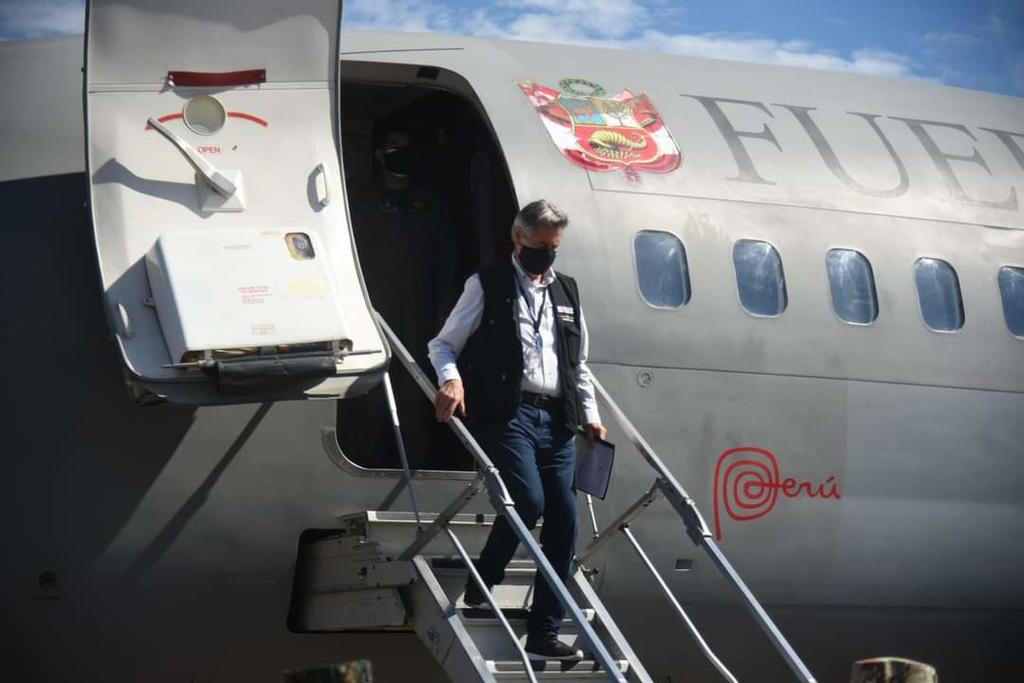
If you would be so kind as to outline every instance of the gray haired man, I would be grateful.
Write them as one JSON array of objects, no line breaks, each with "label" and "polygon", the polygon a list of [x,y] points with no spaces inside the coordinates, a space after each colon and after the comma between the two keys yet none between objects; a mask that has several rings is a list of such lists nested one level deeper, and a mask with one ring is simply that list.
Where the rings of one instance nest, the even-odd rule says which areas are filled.
[{"label": "gray haired man", "polygon": [[[457,412],[466,418],[478,440],[496,464],[524,522],[531,529],[543,515],[541,546],[561,580],[567,579],[573,560],[577,528],[576,496],[573,487],[575,464],[574,436],[582,425],[592,439],[606,436],[597,408],[591,374],[587,367],[588,339],[577,285],[574,279],[551,268],[568,223],[568,216],[544,199],[523,206],[512,227],[513,255],[470,277],[440,333],[427,346],[441,385],[435,400],[436,419],[447,421]],[[580,660],[583,654],[556,639],[563,615],[562,605],[541,574],[537,575],[525,649],[532,659]],[[500,583],[519,542],[506,518],[498,517],[476,565],[488,587]],[[469,606],[485,606],[482,592],[470,581],[463,599]]]}]

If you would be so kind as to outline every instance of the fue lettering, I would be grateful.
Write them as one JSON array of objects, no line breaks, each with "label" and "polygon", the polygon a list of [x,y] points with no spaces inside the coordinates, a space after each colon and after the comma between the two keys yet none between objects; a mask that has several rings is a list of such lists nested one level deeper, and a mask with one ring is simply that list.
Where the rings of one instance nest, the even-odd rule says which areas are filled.
[{"label": "fue lettering", "polygon": [[[973,166],[992,178],[992,169],[978,147],[983,140],[1001,150],[1024,171],[1024,133],[978,126],[978,135],[962,123],[901,117],[854,111],[844,112],[848,116],[857,119],[872,132],[877,144],[892,164],[897,181],[889,187],[874,185],[869,179],[855,178],[843,163],[840,154],[828,139],[826,130],[817,121],[814,107],[686,94],[681,97],[697,101],[710,117],[726,144],[736,166],[736,174],[724,178],[729,181],[776,186],[776,181],[764,175],[756,164],[751,150],[774,148],[777,152],[784,152],[783,142],[775,134],[771,124],[781,121],[775,113],[788,112],[812,143],[820,160],[836,180],[849,190],[863,195],[880,198],[895,198],[905,195],[912,186],[910,173],[890,137],[892,122],[909,132],[927,155],[954,202],[962,205],[1012,211],[1020,211],[1017,188],[1012,184],[995,196],[978,196],[963,186],[961,170]],[[739,128],[730,117],[730,112],[754,109],[765,117],[759,129]],[[947,141],[956,138],[955,146]]]}]

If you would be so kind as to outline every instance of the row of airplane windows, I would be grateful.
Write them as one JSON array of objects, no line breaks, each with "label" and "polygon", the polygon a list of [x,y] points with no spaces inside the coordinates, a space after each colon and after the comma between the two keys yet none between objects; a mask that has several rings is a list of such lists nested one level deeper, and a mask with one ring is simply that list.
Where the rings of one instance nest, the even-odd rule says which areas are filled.
[{"label": "row of airplane windows", "polygon": [[[690,284],[685,247],[675,234],[659,231],[641,231],[635,236],[634,247],[637,276],[642,297],[649,305],[659,308],[681,308],[690,300]],[[788,302],[781,256],[772,245],[764,241],[744,239],[736,242],[733,249],[733,259],[740,302],[747,311],[757,316],[779,316],[785,309]],[[826,264],[834,311],[842,321],[857,325],[871,325],[879,315],[872,265],[859,251],[838,248],[827,251]],[[953,267],[945,261],[934,258],[919,258],[913,265],[921,314],[925,324],[932,330],[950,332],[963,328],[965,316],[958,278]],[[999,271],[997,278],[1006,325],[1015,337],[1024,338],[1024,267],[1004,266]]]}]

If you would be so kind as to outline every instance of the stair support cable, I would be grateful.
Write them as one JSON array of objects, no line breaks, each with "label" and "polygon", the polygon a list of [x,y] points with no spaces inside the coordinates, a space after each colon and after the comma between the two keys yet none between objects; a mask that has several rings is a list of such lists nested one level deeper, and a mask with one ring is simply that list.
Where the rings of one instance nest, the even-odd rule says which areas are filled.
[{"label": "stair support cable", "polygon": [[502,610],[473,563],[468,553],[464,547],[450,527],[446,527],[445,531],[453,545],[465,564],[472,579],[481,591],[494,614],[513,643],[523,663],[525,672],[532,683],[539,683],[532,667],[528,656]]},{"label": "stair support cable", "polygon": [[692,499],[598,380],[594,376],[593,385],[611,412],[617,423],[643,458],[657,474],[656,485],[684,522],[686,533],[694,543],[706,551],[720,572],[741,596],[751,614],[797,679],[805,683],[816,683],[816,679],[806,666],[714,541],[712,534]]},{"label": "stair support cable", "polygon": [[729,683],[738,683],[735,677],[717,656],[705,640],[688,614],[679,602],[638,541],[627,524],[621,527],[621,531],[629,541],[640,558],[656,581],[663,593],[677,613],[686,625],[692,636],[707,658]]},{"label": "stair support cable", "polygon": [[[483,482],[493,506],[498,514],[503,514],[520,542],[532,557],[539,571],[579,629],[584,641],[610,680],[620,683],[627,683],[617,664],[568,590],[565,584],[557,575],[538,543],[515,510],[514,503],[503,482],[497,469],[461,420],[453,415],[448,425],[474,458],[483,477]],[[395,355],[432,403],[436,389],[380,313],[375,311],[375,316]],[[443,513],[401,554],[400,559],[409,559],[417,554],[438,533],[446,527],[454,513],[446,519]],[[461,510],[469,500],[461,500],[465,494],[461,494],[449,509],[457,503]]]},{"label": "stair support cable", "polygon": [[423,527],[413,483],[412,476],[402,435],[399,415],[389,372],[385,371],[383,381],[387,402],[391,417],[392,427],[403,470],[404,476],[408,490],[418,530],[422,533]]}]

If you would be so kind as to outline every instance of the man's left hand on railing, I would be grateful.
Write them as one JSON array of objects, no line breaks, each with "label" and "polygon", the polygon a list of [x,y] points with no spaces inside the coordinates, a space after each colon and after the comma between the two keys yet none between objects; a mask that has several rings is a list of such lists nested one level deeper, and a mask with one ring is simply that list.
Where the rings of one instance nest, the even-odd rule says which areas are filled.
[{"label": "man's left hand on railing", "polygon": [[449,422],[452,416],[457,413],[461,417],[466,418],[466,407],[465,394],[462,382],[458,379],[451,379],[444,383],[435,396],[435,417],[440,422]]},{"label": "man's left hand on railing", "polygon": [[605,440],[609,431],[600,423],[588,423],[585,428],[588,440],[592,443],[598,439]]}]

